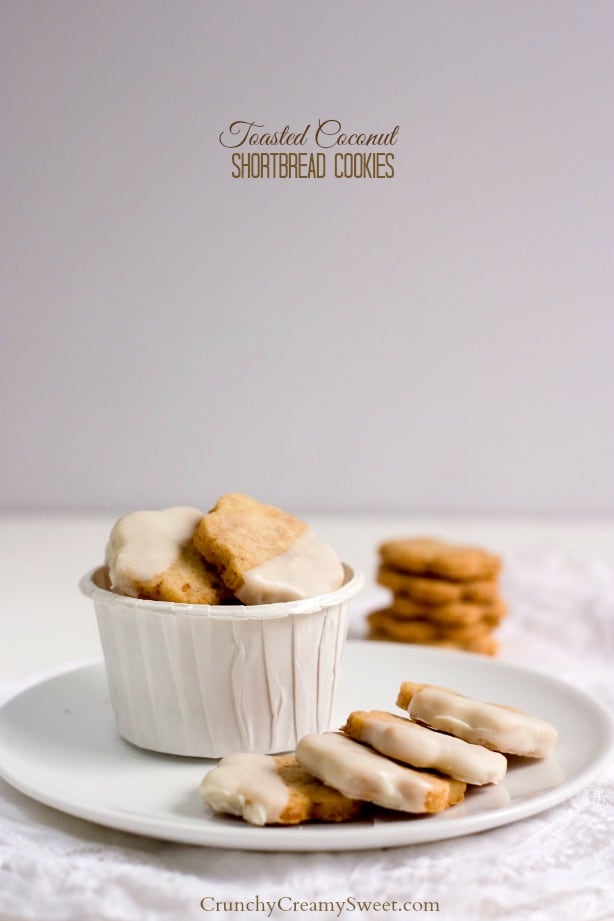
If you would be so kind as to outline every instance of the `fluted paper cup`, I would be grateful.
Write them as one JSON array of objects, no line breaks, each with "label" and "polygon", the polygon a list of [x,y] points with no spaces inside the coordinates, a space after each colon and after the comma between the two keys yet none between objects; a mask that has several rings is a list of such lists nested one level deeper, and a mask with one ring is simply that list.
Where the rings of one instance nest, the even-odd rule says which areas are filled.
[{"label": "fluted paper cup", "polygon": [[238,751],[272,753],[293,750],[302,735],[330,730],[333,706],[348,623],[349,601],[363,587],[363,576],[344,564],[345,582],[339,589],[307,600],[260,605],[197,605],[141,600],[109,592],[105,567],[90,571],[80,582],[81,591],[94,601],[111,700],[120,736],[139,747],[165,753],[212,758]]}]

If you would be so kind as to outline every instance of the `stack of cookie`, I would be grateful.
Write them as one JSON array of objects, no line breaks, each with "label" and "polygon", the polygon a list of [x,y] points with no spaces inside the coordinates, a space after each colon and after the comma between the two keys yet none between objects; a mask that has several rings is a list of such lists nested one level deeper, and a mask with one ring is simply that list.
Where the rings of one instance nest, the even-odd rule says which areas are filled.
[{"label": "stack of cookie", "polygon": [[392,604],[369,615],[370,638],[457,648],[487,655],[495,655],[499,648],[493,632],[505,615],[506,607],[499,593],[498,578],[501,567],[500,558],[482,549],[457,545],[428,538],[409,538],[385,541],[379,548],[380,560],[377,582],[393,591]]}]

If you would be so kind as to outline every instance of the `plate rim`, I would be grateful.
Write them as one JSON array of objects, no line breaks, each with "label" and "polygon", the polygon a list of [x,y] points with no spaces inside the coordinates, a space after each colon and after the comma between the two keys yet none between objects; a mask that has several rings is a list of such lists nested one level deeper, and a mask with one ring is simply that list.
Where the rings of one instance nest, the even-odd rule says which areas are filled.
[{"label": "plate rim", "polygon": [[[204,825],[197,829],[183,819],[134,813],[93,806],[87,800],[55,794],[53,788],[41,789],[11,771],[4,762],[3,749],[0,743],[0,776],[13,787],[36,801],[64,813],[116,831],[191,845],[255,851],[311,852],[367,850],[385,847],[401,847],[464,836],[514,823],[552,808],[584,789],[606,770],[614,755],[614,720],[608,709],[588,692],[556,676],[517,663],[488,659],[474,654],[411,644],[413,650],[443,661],[465,661],[486,671],[502,669],[519,677],[528,676],[559,688],[593,711],[603,730],[600,749],[591,764],[557,786],[523,802],[513,802],[493,810],[460,817],[451,822],[432,821],[434,817],[410,817],[405,821],[358,826],[354,823],[331,825],[319,824],[283,827],[253,827],[237,820],[228,825]],[[6,709],[23,696],[59,679],[89,671],[104,672],[104,662],[101,658],[77,664],[73,663],[27,685],[0,705],[0,722]],[[370,647],[398,648],[400,644],[354,639],[347,641],[346,649]],[[190,759],[205,764],[218,759]]]}]

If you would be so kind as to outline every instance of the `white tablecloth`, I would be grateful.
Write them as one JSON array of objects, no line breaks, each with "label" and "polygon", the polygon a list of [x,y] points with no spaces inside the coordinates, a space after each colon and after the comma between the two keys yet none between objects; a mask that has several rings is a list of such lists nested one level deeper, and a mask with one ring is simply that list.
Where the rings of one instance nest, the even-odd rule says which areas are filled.
[{"label": "white tablecloth", "polygon": [[[291,854],[240,852],[179,845],[118,833],[62,814],[25,797],[0,780],[0,919],[57,921],[188,921],[199,918],[304,918],[308,919],[410,917],[420,909],[397,912],[356,907],[316,906],[289,911],[291,901],[313,903],[353,900],[439,903],[438,917],[447,921],[476,921],[484,919],[521,919],[525,921],[605,921],[614,917],[614,770],[611,766],[600,781],[565,803],[539,815],[508,826],[459,839],[394,849],[337,853]],[[512,612],[501,630],[502,658],[543,670],[584,688],[614,711],[614,572],[597,563],[579,563],[556,552],[507,557],[503,588]],[[252,911],[202,910],[201,899],[208,909],[214,901],[252,901]],[[370,600],[368,593],[356,607],[352,631],[357,636]],[[0,699],[6,699],[22,685],[0,685]],[[275,908],[264,904],[255,912],[256,895],[262,903],[281,901]]]}]

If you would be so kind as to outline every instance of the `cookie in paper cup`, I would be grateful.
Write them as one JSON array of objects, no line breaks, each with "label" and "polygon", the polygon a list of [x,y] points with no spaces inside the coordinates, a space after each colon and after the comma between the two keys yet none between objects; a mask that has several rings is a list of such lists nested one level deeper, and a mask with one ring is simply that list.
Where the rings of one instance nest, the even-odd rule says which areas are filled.
[{"label": "cookie in paper cup", "polygon": [[214,605],[154,601],[119,595],[109,590],[106,567],[90,571],[80,582],[81,591],[94,602],[112,703],[120,736],[137,746],[164,753],[212,758],[238,751],[268,754],[292,750],[303,735],[329,730],[347,630],[350,599],[363,587],[363,576],[344,563],[345,580],[340,587],[324,595],[294,601],[253,605],[230,604]]}]

